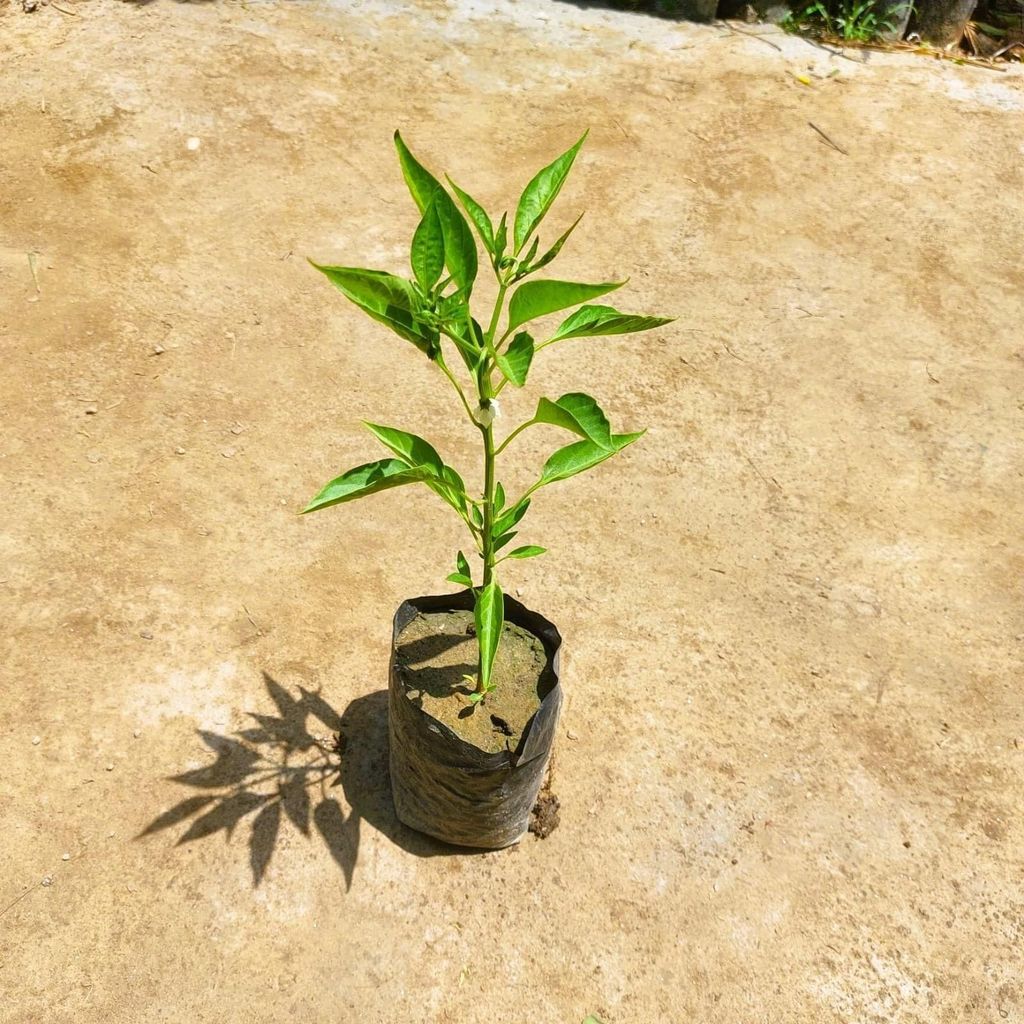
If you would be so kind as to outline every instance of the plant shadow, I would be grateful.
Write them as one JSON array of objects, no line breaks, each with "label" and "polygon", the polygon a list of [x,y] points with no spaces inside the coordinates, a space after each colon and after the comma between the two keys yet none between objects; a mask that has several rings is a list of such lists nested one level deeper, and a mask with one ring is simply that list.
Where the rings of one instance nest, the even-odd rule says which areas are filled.
[{"label": "plant shadow", "polygon": [[[400,824],[394,812],[388,769],[387,690],[382,690],[353,700],[341,715],[318,693],[299,686],[297,698],[265,671],[262,676],[277,715],[249,713],[254,725],[228,736],[199,729],[197,733],[215,757],[210,764],[172,776],[171,780],[197,791],[152,821],[137,839],[189,822],[178,841],[178,846],[224,832],[228,841],[244,820],[249,822],[248,852],[254,887],[259,885],[266,873],[283,827],[293,827],[308,839],[320,838],[343,873],[347,892],[351,887],[358,859],[362,822],[376,829],[402,849],[419,857],[481,852],[442,843]],[[336,795],[339,786],[349,813]]]}]

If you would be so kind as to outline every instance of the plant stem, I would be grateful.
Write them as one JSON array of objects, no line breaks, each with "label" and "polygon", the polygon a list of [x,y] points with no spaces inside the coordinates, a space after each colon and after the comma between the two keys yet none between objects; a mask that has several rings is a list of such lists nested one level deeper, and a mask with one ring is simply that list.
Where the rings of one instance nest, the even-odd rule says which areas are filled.
[{"label": "plant stem", "polygon": [[[493,582],[495,562],[493,527],[494,521],[495,471],[495,453],[493,423],[478,424],[482,435],[484,450],[484,469],[485,473],[483,503],[482,552],[484,564],[482,585],[486,587]],[[479,406],[486,409],[493,397],[492,368],[491,356],[487,353],[483,358],[477,376]],[[484,339],[486,349],[490,352],[497,327],[503,308],[508,285],[506,280],[499,278],[499,286],[494,308]],[[477,693],[483,693],[483,674],[478,663],[477,682]]]},{"label": "plant stem", "polygon": [[464,408],[471,421],[476,422],[463,389],[457,380],[447,366],[442,355],[439,350],[436,359],[437,364],[453,386],[462,402]]},{"label": "plant stem", "polygon": [[482,427],[484,446],[485,472],[483,518],[483,556],[484,560],[483,585],[486,586],[492,582],[495,558],[493,533],[495,470],[495,453],[492,426]]},{"label": "plant stem", "polygon": [[499,286],[494,309],[491,320],[485,335],[485,342],[489,349],[493,343],[495,334],[504,303],[504,299],[509,285],[505,279],[499,279]]},{"label": "plant stem", "polygon": [[[494,517],[495,461],[496,454],[494,442],[493,427],[493,423],[480,427],[483,437],[485,474],[483,508],[483,545],[484,565],[483,586],[492,582],[494,569],[494,539],[492,530]],[[503,308],[508,285],[507,280],[499,276],[499,286],[490,322],[484,337],[485,345],[490,351]],[[477,380],[480,407],[486,407],[493,398],[492,369],[491,357],[487,354],[483,360]]]},{"label": "plant stem", "polygon": [[529,427],[533,425],[535,421],[531,419],[514,429],[499,446],[495,452],[495,456],[500,455],[503,450],[507,447],[516,436]]},{"label": "plant stem", "polygon": [[[492,424],[478,425],[483,438],[485,474],[483,502],[482,555],[484,564],[482,586],[486,587],[493,582],[495,559],[493,528],[494,515],[495,455]],[[478,383],[482,405],[489,398],[490,386],[490,371],[481,372]],[[478,694],[484,694],[482,666],[478,660],[476,690]]]}]

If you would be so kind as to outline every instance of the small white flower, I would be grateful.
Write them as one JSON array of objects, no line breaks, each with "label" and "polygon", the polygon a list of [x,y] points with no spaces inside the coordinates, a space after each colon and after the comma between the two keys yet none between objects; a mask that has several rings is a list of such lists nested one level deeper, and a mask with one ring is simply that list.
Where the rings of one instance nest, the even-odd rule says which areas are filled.
[{"label": "small white flower", "polygon": [[500,414],[499,402],[495,399],[489,399],[486,404],[482,404],[474,411],[474,418],[478,424],[484,427],[489,427]]}]

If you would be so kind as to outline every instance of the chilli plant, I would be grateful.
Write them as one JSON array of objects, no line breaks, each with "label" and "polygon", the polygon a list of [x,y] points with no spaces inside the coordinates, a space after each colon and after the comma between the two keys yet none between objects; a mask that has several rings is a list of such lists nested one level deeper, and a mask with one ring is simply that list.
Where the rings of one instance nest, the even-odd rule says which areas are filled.
[{"label": "chilli plant", "polygon": [[[537,230],[560,191],[586,136],[537,174],[522,191],[512,223],[504,213],[496,225],[480,204],[448,178],[451,194],[414,157],[397,131],[394,138],[404,179],[422,217],[410,242],[411,279],[380,270],[314,264],[354,305],[416,347],[448,380],[482,442],[484,470],[483,490],[474,494],[425,439],[395,427],[365,424],[392,456],[351,469],[326,485],[302,511],[309,513],[404,484],[424,483],[455,511],[468,529],[481,564],[476,578],[468,558],[459,550],[450,580],[474,591],[479,660],[470,700],[477,702],[494,687],[490,676],[503,625],[504,602],[496,567],[506,559],[525,559],[545,553],[535,544],[508,549],[534,495],[541,488],[594,467],[629,446],[644,432],[614,433],[596,400],[574,391],[555,399],[541,398],[532,417],[511,430],[499,443],[494,435],[499,396],[508,384],[523,388],[536,355],[549,346],[572,339],[646,331],[670,322],[670,318],[625,314],[609,306],[585,304],[622,286],[625,282],[582,283],[548,279],[526,280],[553,262],[580,218],[541,253]],[[510,499],[497,476],[497,459],[523,431],[537,424],[554,425],[578,437],[551,454],[537,478],[520,496]],[[478,321],[470,307],[478,272],[478,251],[469,222],[479,237],[496,280],[496,296],[490,312]],[[540,342],[526,329],[534,320],[579,307]],[[450,366],[447,352],[456,352],[472,383],[468,390]]]}]

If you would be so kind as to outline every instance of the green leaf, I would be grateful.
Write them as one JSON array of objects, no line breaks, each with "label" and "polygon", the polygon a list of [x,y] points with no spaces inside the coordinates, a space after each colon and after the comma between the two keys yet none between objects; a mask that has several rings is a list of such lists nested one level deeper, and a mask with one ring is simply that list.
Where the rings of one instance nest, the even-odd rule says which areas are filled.
[{"label": "green leaf", "polygon": [[477,595],[474,613],[479,649],[479,678],[483,689],[489,688],[492,667],[500,640],[504,616],[503,595],[498,585],[493,580],[480,590]]},{"label": "green leaf", "polygon": [[464,482],[457,472],[445,464],[433,446],[421,437],[395,428],[368,423],[364,424],[384,445],[409,466],[424,471],[424,481],[441,497],[454,508],[461,510],[466,508],[467,496]]},{"label": "green leaf", "polygon": [[394,134],[394,140],[404,178],[411,194],[421,214],[425,212],[431,201],[436,191],[444,191],[439,181],[417,161],[405,144],[398,130]]},{"label": "green leaf", "polygon": [[475,375],[478,371],[482,357],[482,354],[469,349],[461,343],[456,343],[456,347],[463,362],[466,367],[471,374]]},{"label": "green leaf", "polygon": [[386,272],[363,269],[320,265],[310,260],[311,265],[323,273],[343,294],[372,318],[389,327],[429,356],[437,349],[438,334],[417,322],[416,316],[421,310],[421,303],[411,282]]},{"label": "green leaf", "polygon": [[472,574],[469,563],[464,553],[460,550],[457,554],[456,559],[456,565],[459,573],[466,577],[471,577]]},{"label": "green leaf", "polygon": [[575,312],[561,324],[550,340],[552,342],[572,338],[590,336],[602,336],[633,333],[649,330],[673,322],[674,318],[644,316],[622,313],[609,306],[585,305]]},{"label": "green leaf", "polygon": [[546,548],[534,545],[527,545],[515,549],[503,557],[510,558],[523,559],[538,556],[546,552]]},{"label": "green leaf", "polygon": [[507,213],[503,213],[495,234],[494,249],[493,253],[495,261],[499,261],[504,256],[507,245]]},{"label": "green leaf", "polygon": [[526,273],[530,263],[536,255],[539,245],[539,237],[534,237],[533,241],[527,253],[520,260],[520,267],[517,273],[517,277],[522,276]]},{"label": "green leaf", "polygon": [[497,354],[496,361],[499,368],[508,381],[517,387],[524,387],[535,350],[534,340],[529,333],[522,331],[515,335],[506,350]]},{"label": "green leaf", "polygon": [[482,329],[477,321],[472,319],[473,332],[470,336],[465,323],[465,312],[464,309],[461,318],[456,322],[449,325],[453,336],[452,340],[465,364],[471,373],[475,375],[485,352],[482,341],[483,335]]},{"label": "green leaf", "polygon": [[445,263],[460,292],[464,292],[468,299],[477,274],[478,260],[476,245],[471,229],[449,195],[442,188],[435,196],[435,202],[444,237]]},{"label": "green leaf", "polygon": [[644,431],[621,435],[611,435],[612,449],[607,449],[590,441],[580,441],[561,448],[550,456],[542,470],[540,485],[545,485],[557,481],[567,479],[599,464],[623,449],[643,435]]},{"label": "green leaf", "polygon": [[513,530],[496,537],[494,544],[494,551],[496,552],[506,545],[516,536],[518,531]]},{"label": "green leaf", "polygon": [[412,239],[410,261],[415,278],[425,292],[430,292],[440,279],[445,265],[445,244],[436,202],[431,202],[427,207]]},{"label": "green leaf", "polygon": [[442,485],[434,489],[455,508],[462,511],[466,510],[468,498],[464,482],[459,474],[450,466],[444,465],[442,471],[442,478],[446,487]]},{"label": "green leaf", "polygon": [[493,522],[492,527],[492,536],[498,537],[504,534],[522,520],[530,506],[531,500],[527,498],[522,500]]},{"label": "green leaf", "polygon": [[391,451],[410,466],[425,466],[430,468],[438,478],[442,476],[445,464],[435,449],[425,440],[418,436],[396,428],[368,423],[364,425]]},{"label": "green leaf", "polygon": [[573,223],[542,257],[533,265],[528,269],[531,274],[547,265],[555,259],[568,238],[583,217],[582,212]]},{"label": "green leaf", "polygon": [[460,291],[470,292],[478,269],[476,246],[469,226],[449,195],[436,178],[417,161],[396,130],[394,139],[404,178],[411,194],[421,213],[425,213],[431,202],[435,204],[444,237],[445,263],[452,277]]},{"label": "green leaf", "polygon": [[490,218],[482,206],[467,193],[458,187],[451,178],[446,176],[449,184],[476,228],[483,244],[489,253],[493,255],[495,251],[495,240],[494,229]]},{"label": "green leaf", "polygon": [[439,296],[435,307],[438,316],[459,326],[464,331],[465,320],[468,308],[465,296],[457,291],[448,295]]},{"label": "green leaf", "polygon": [[612,282],[591,284],[546,280],[524,282],[520,285],[512,296],[509,306],[509,331],[535,318],[582,303],[619,288],[627,282]]},{"label": "green leaf", "polygon": [[[982,32],[995,38],[1002,38],[1007,35],[1007,31],[980,21],[976,21],[975,24]],[[905,5],[901,5],[890,10],[892,14],[900,14]]]},{"label": "green leaf", "polygon": [[614,451],[609,423],[605,415],[596,401],[591,397],[582,393],[567,393],[554,402],[545,398],[541,398],[533,421],[562,427],[595,444],[606,451]]},{"label": "green leaf", "polygon": [[302,511],[303,514],[322,509],[405,484],[426,481],[430,472],[420,468],[411,468],[404,461],[397,459],[385,459],[353,468],[329,483],[316,495]]},{"label": "green leaf", "polygon": [[586,131],[576,144],[539,172],[525,188],[519,201],[515,217],[514,234],[515,253],[518,254],[534,230],[548,211],[561,189],[576,157],[587,135]]},{"label": "green leaf", "polygon": [[471,579],[466,575],[459,573],[453,573],[445,577],[447,581],[459,584],[471,589],[473,585]]},{"label": "green leaf", "polygon": [[498,482],[495,489],[494,502],[494,508],[495,512],[499,512],[504,506],[506,498],[504,489],[502,483]]}]

